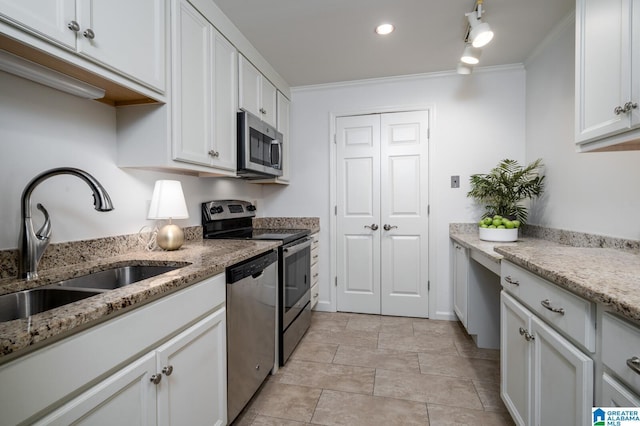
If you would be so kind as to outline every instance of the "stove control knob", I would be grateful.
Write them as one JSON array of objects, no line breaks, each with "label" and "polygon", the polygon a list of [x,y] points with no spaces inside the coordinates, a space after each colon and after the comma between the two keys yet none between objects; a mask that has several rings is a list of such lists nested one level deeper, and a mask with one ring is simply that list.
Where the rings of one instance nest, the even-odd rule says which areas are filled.
[{"label": "stove control knob", "polygon": [[213,215],[218,213],[222,213],[224,210],[222,206],[213,206],[212,208],[211,206],[210,213]]},{"label": "stove control knob", "polygon": [[256,207],[254,205],[250,204],[249,205],[248,204],[246,208],[247,210],[248,211],[256,211]]}]

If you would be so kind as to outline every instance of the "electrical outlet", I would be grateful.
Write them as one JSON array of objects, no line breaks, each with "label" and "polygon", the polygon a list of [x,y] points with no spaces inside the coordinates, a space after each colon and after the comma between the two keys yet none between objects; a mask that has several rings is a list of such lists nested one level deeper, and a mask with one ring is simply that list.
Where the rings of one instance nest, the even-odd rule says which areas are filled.
[{"label": "electrical outlet", "polygon": [[451,176],[451,188],[459,188],[460,186],[460,177],[456,175],[457,176]]}]

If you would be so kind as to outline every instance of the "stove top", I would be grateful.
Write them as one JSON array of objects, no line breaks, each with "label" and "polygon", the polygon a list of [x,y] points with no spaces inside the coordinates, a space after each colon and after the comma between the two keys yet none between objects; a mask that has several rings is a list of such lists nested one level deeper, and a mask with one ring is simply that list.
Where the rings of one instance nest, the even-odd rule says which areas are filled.
[{"label": "stove top", "polygon": [[235,200],[221,200],[202,203],[202,214],[203,236],[206,239],[244,239],[267,240],[276,240],[281,241],[285,244],[297,240],[311,233],[306,229],[265,229],[252,227],[252,219],[255,215],[256,208],[250,202]]}]

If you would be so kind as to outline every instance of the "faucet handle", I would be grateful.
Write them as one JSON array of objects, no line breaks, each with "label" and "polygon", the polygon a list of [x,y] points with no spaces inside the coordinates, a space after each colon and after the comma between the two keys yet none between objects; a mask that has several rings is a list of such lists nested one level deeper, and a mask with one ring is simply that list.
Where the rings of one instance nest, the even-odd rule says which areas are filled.
[{"label": "faucet handle", "polygon": [[50,218],[48,212],[42,204],[38,203],[37,207],[44,215],[45,221],[41,228],[36,232],[36,236],[41,240],[46,240],[50,238],[51,234],[51,225]]}]

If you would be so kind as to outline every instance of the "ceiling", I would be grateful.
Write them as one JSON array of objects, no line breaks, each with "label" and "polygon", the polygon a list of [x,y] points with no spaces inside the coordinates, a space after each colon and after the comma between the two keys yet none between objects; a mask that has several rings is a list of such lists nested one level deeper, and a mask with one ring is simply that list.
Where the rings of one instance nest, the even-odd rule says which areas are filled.
[{"label": "ceiling", "polygon": [[[473,0],[213,0],[291,87],[362,79],[455,70],[464,46],[463,40],[467,22],[464,14],[473,10],[475,4]],[[493,41],[483,49],[478,67],[522,63],[551,30],[575,8],[575,0],[485,0],[483,19],[490,24],[495,34]],[[393,23],[397,30],[385,37],[374,34],[374,27],[383,22]]]}]

